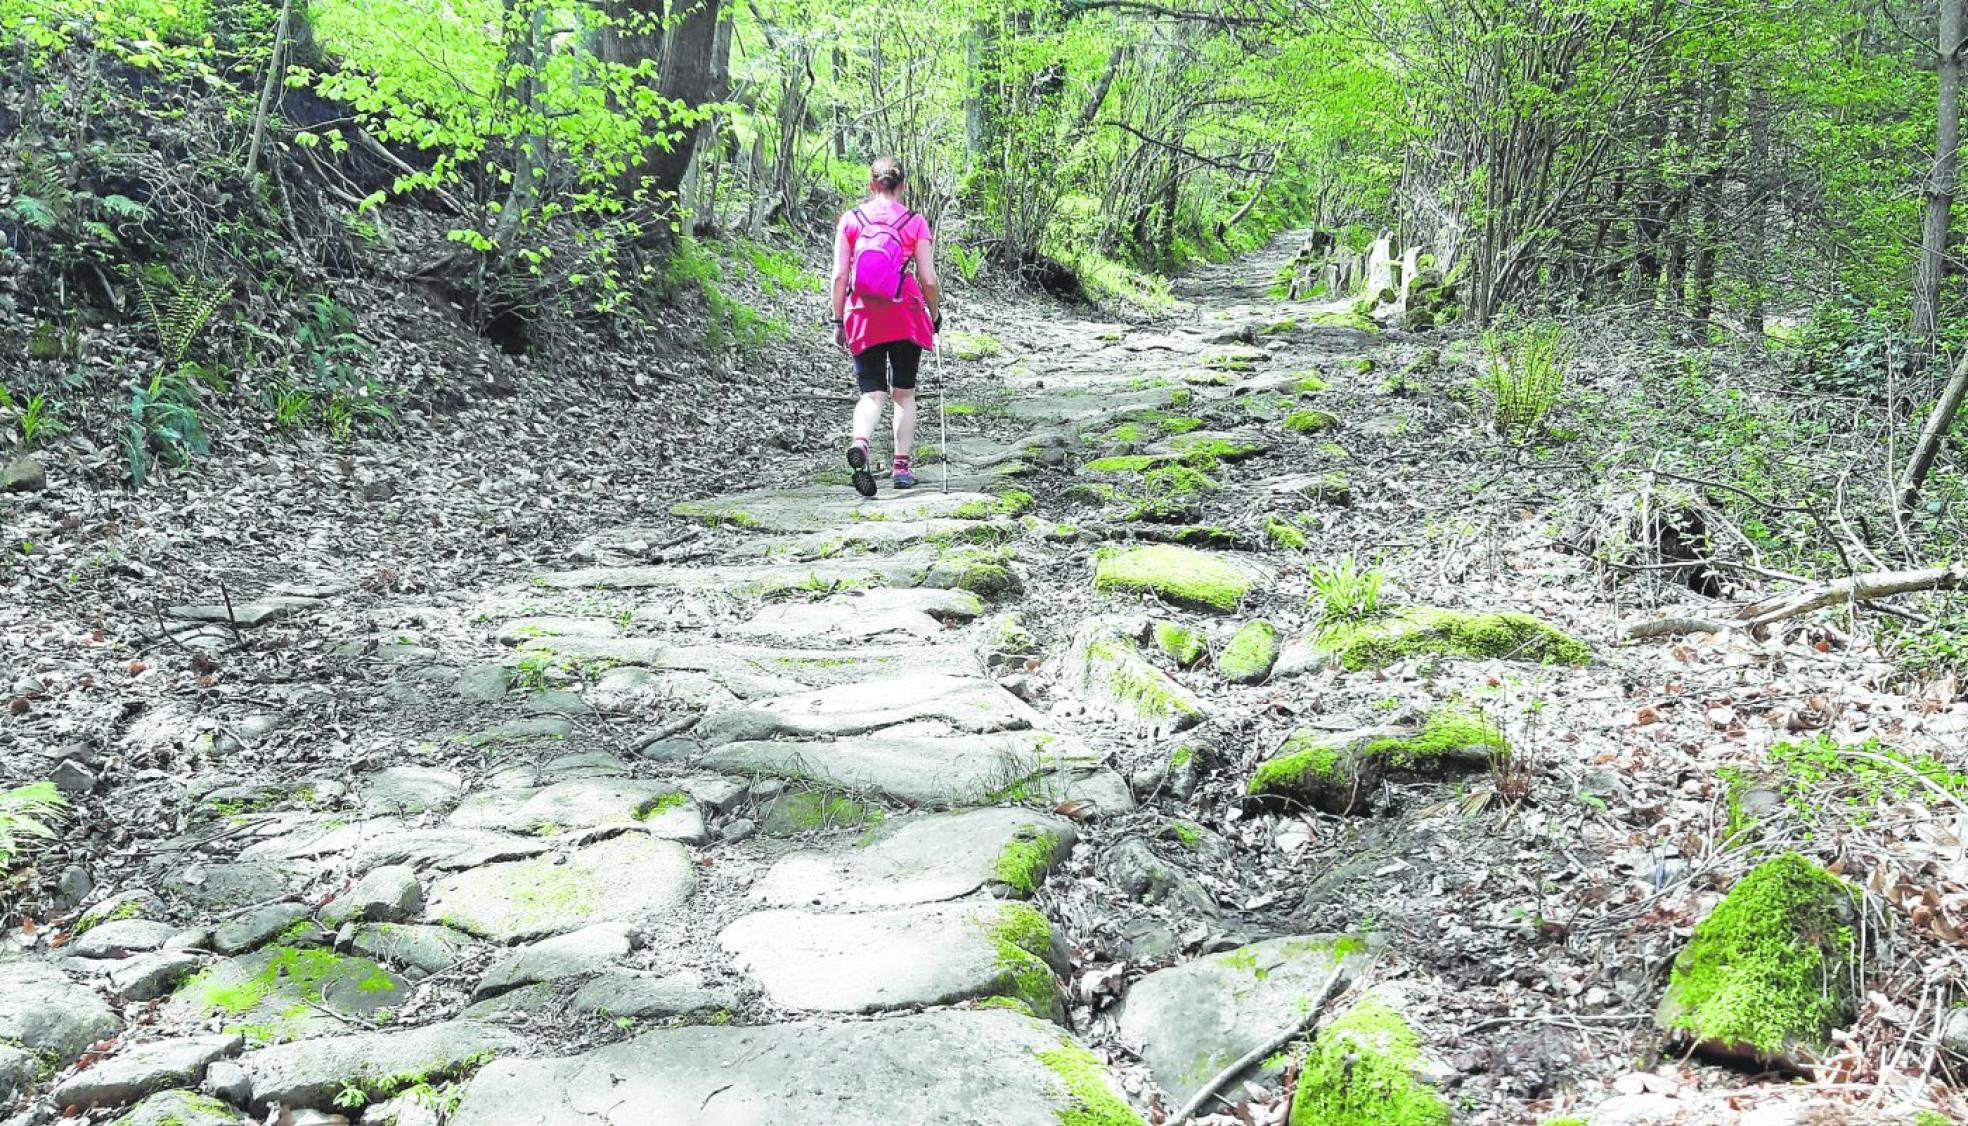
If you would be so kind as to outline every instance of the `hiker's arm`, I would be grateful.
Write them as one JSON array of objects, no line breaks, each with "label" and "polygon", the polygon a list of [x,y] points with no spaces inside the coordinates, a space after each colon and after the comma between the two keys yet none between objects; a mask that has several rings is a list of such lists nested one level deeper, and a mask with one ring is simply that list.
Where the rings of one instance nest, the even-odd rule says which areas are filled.
[{"label": "hiker's arm", "polygon": [[930,239],[923,239],[917,243],[914,253],[914,262],[917,278],[925,298],[928,309],[933,320],[940,321],[940,286],[934,262],[933,245]]},{"label": "hiker's arm", "polygon": [[844,216],[837,228],[834,252],[831,297],[832,318],[836,323],[844,319],[848,287],[848,267],[849,249],[846,220]]}]

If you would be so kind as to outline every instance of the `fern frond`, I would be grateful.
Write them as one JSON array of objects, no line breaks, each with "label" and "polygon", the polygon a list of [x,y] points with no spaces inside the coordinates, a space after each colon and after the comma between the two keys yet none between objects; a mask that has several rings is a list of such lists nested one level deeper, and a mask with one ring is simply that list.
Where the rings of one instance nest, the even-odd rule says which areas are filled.
[{"label": "fern frond", "polygon": [[44,232],[54,229],[58,221],[57,213],[52,205],[45,201],[31,196],[19,196],[8,207],[8,213],[27,225]]},{"label": "fern frond", "polygon": [[113,194],[97,198],[98,208],[114,217],[142,222],[147,221],[152,217],[152,212],[146,205],[119,194]]},{"label": "fern frond", "polygon": [[12,859],[17,841],[23,838],[52,839],[56,834],[49,821],[59,817],[69,807],[52,782],[38,782],[0,792],[0,870],[4,870]]}]

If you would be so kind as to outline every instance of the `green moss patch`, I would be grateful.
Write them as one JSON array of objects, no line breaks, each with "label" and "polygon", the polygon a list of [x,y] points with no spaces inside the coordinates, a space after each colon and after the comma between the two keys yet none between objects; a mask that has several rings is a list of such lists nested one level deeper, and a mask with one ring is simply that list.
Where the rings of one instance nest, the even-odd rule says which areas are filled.
[{"label": "green moss patch", "polygon": [[1307,374],[1292,386],[1296,394],[1303,396],[1324,392],[1330,389],[1330,384],[1319,376]]},{"label": "green moss patch", "polygon": [[939,335],[939,343],[948,348],[955,359],[966,361],[974,361],[1003,354],[1005,349],[1001,341],[987,333],[952,330]]},{"label": "green moss patch", "polygon": [[1226,613],[1234,611],[1255,585],[1249,572],[1213,554],[1172,545],[1153,545],[1139,548],[1102,550],[1096,557],[1095,590],[1110,593],[1149,593],[1187,607]]},{"label": "green moss patch", "polygon": [[1037,504],[1032,494],[1022,490],[1008,490],[987,501],[982,500],[967,502],[952,510],[952,516],[958,519],[973,520],[985,519],[994,516],[1017,516],[1030,510]]},{"label": "green moss patch", "polygon": [[1268,676],[1280,653],[1279,629],[1269,621],[1258,619],[1247,623],[1235,634],[1217,662],[1217,668],[1229,681],[1242,684],[1256,684]]},{"label": "green moss patch", "polygon": [[1357,312],[1333,312],[1313,315],[1311,323],[1318,326],[1347,328],[1376,335],[1381,331],[1380,327],[1372,318]]},{"label": "green moss patch", "polygon": [[1315,638],[1316,647],[1350,670],[1380,668],[1411,657],[1429,655],[1473,659],[1504,659],[1547,664],[1579,665],[1591,662],[1591,651],[1586,644],[1529,615],[1518,613],[1477,613],[1416,606],[1363,622],[1329,627]]},{"label": "green moss patch", "polygon": [[1411,737],[1393,737],[1374,740],[1365,747],[1366,753],[1383,757],[1391,770],[1423,769],[1451,757],[1461,757],[1476,765],[1497,754],[1508,755],[1510,748],[1501,730],[1481,715],[1455,706],[1437,708],[1428,716],[1420,733]]},{"label": "green moss patch", "polygon": [[1852,1019],[1859,893],[1856,888],[1794,852],[1766,861],[1746,875],[1698,926],[1676,962],[1656,1019],[1660,1027],[1689,1036],[1706,1049],[1723,1055],[1748,1055],[1767,1062],[1820,1055],[1829,1047],[1831,1033]]},{"label": "green moss patch", "polygon": [[1035,1014],[1055,1018],[1059,1015],[1061,1004],[1057,983],[1047,959],[1051,952],[1052,935],[1049,923],[1037,910],[1024,903],[1008,903],[1000,906],[987,924],[987,932],[995,951],[998,968],[1005,974],[1006,996],[1022,1003]]},{"label": "green moss patch", "polygon": [[1270,448],[1263,442],[1249,438],[1204,432],[1194,432],[1171,437],[1168,446],[1180,455],[1183,463],[1194,468],[1207,470],[1220,463],[1234,463],[1264,454]]},{"label": "green moss patch", "polygon": [[215,965],[190,979],[168,1003],[173,1013],[192,1020],[220,1019],[227,1031],[264,1044],[300,1038],[322,1028],[341,1028],[337,1015],[361,1017],[399,1005],[407,994],[408,985],[373,961],[357,957],[345,957],[325,949],[277,945]]},{"label": "green moss patch", "polygon": [[1059,1048],[1037,1053],[1036,1058],[1056,1076],[1071,1104],[1059,1114],[1060,1126],[1142,1126],[1143,1121],[1114,1090],[1104,1065],[1092,1052],[1068,1038],[1062,1037]]},{"label": "green moss patch", "polygon": [[1133,718],[1146,723],[1178,730],[1192,726],[1203,718],[1201,708],[1191,696],[1159,670],[1145,661],[1131,642],[1117,638],[1089,640],[1080,656],[1083,666],[1081,673],[1087,688]]},{"label": "green moss patch", "polygon": [[1083,472],[1106,474],[1141,474],[1174,460],[1169,455],[1130,454],[1099,458],[1084,464]]},{"label": "green moss patch", "polygon": [[1447,1126],[1450,1119],[1447,1103],[1416,1076],[1421,1055],[1419,1038],[1400,1015],[1380,1001],[1370,999],[1359,1004],[1319,1032],[1301,1070],[1289,1120],[1291,1126]]},{"label": "green moss patch", "polygon": [[1155,621],[1151,628],[1153,644],[1172,659],[1179,667],[1187,668],[1195,664],[1207,651],[1207,640],[1200,632],[1167,621]]},{"label": "green moss patch", "polygon": [[1041,831],[1036,831],[1007,843],[996,859],[994,871],[998,881],[1020,896],[1030,896],[1035,892],[1057,859],[1060,849],[1061,838],[1054,834]]},{"label": "green moss patch", "polygon": [[1289,522],[1270,515],[1266,520],[1265,539],[1274,546],[1288,550],[1301,551],[1308,549],[1309,541],[1304,532]]},{"label": "green moss patch", "polygon": [[1291,432],[1301,434],[1316,433],[1335,428],[1339,425],[1339,417],[1329,412],[1309,409],[1292,412],[1284,421],[1285,428]]}]

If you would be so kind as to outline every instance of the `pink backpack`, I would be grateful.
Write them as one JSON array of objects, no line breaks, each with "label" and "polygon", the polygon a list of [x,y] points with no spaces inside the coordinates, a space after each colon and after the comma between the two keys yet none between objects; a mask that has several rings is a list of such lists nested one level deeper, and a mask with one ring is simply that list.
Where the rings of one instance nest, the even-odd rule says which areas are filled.
[{"label": "pink backpack", "polygon": [[894,302],[901,298],[910,258],[909,249],[904,243],[903,232],[915,217],[915,212],[905,209],[900,218],[891,223],[876,223],[858,207],[852,212],[861,225],[855,243],[852,278],[852,291],[864,300]]}]

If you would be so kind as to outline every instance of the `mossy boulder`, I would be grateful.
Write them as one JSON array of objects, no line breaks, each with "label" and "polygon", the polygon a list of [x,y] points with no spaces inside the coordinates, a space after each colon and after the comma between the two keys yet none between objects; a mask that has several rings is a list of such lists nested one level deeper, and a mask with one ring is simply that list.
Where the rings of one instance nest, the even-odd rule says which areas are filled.
[{"label": "mossy boulder", "polygon": [[1138,730],[1173,732],[1193,727],[1205,717],[1202,705],[1194,695],[1149,663],[1138,650],[1134,639],[1145,631],[1129,623],[1095,617],[1083,623],[1074,635],[1063,674],[1064,686],[1090,703],[1115,715],[1122,722]]},{"label": "mossy boulder", "polygon": [[1154,545],[1130,549],[1105,549],[1096,556],[1094,588],[1103,593],[1148,593],[1178,605],[1221,613],[1234,612],[1257,583],[1254,575],[1245,568],[1216,554],[1170,545]]},{"label": "mossy boulder", "polygon": [[1335,428],[1340,424],[1337,416],[1329,412],[1311,409],[1294,411],[1284,419],[1284,427],[1292,433],[1303,434],[1317,433]]},{"label": "mossy boulder", "polygon": [[1329,812],[1344,814],[1368,809],[1382,779],[1389,773],[1429,776],[1448,770],[1484,768],[1495,755],[1509,755],[1509,746],[1500,729],[1479,715],[1454,705],[1433,710],[1421,726],[1391,726],[1337,734],[1309,729],[1292,733],[1273,756],[1260,765],[1248,785],[1250,795],[1287,797]]},{"label": "mossy boulder", "polygon": [[188,1021],[221,1020],[226,1031],[256,1043],[282,1042],[342,1029],[353,1021],[373,1019],[380,1010],[395,1009],[410,997],[407,982],[368,958],[346,957],[322,948],[277,945],[219,963],[188,981],[166,1004],[167,1013]]},{"label": "mossy boulder", "polygon": [[1515,612],[1485,613],[1412,606],[1363,622],[1324,627],[1312,640],[1315,648],[1348,670],[1380,668],[1411,657],[1432,655],[1469,659],[1503,659],[1545,664],[1578,665],[1591,662],[1589,646],[1530,615]]},{"label": "mossy boulder", "polygon": [[1770,859],[1748,873],[1698,926],[1674,964],[1668,989],[1656,1013],[1656,1026],[1709,1054],[1802,1070],[1829,1050],[1832,1034],[1854,1017],[1860,895],[1857,888],[1794,852]]},{"label": "mossy boulder", "polygon": [[1007,550],[964,546],[944,550],[931,566],[924,580],[924,585],[932,588],[968,591],[986,599],[1017,592],[1022,586],[1016,575],[1008,566],[1010,555]]},{"label": "mossy boulder", "polygon": [[1277,660],[1281,647],[1279,629],[1272,623],[1261,618],[1247,623],[1235,634],[1217,662],[1217,669],[1231,682],[1241,684],[1255,684],[1265,680]]},{"label": "mossy boulder", "polygon": [[1198,430],[1172,436],[1166,441],[1167,448],[1179,455],[1184,464],[1201,469],[1210,469],[1221,463],[1235,463],[1265,454],[1270,448],[1268,442],[1240,433]]},{"label": "mossy boulder", "polygon": [[128,1113],[114,1121],[113,1126],[241,1126],[249,1121],[244,1115],[215,1098],[183,1089],[174,1089],[150,1095]]},{"label": "mossy boulder", "polygon": [[1311,319],[1311,323],[1318,326],[1345,328],[1377,335],[1381,330],[1379,325],[1370,317],[1358,312],[1353,312],[1331,312],[1315,314]]},{"label": "mossy boulder", "polygon": [[1449,1126],[1449,1105],[1423,1078],[1424,1066],[1420,1038],[1398,1011],[1371,994],[1318,1032],[1301,1070],[1289,1118],[1290,1126]]},{"label": "mossy boulder", "polygon": [[1158,620],[1151,624],[1150,637],[1154,646],[1165,654],[1180,667],[1185,668],[1192,666],[1206,654],[1208,649],[1207,640],[1201,631],[1182,626],[1176,623]]}]

